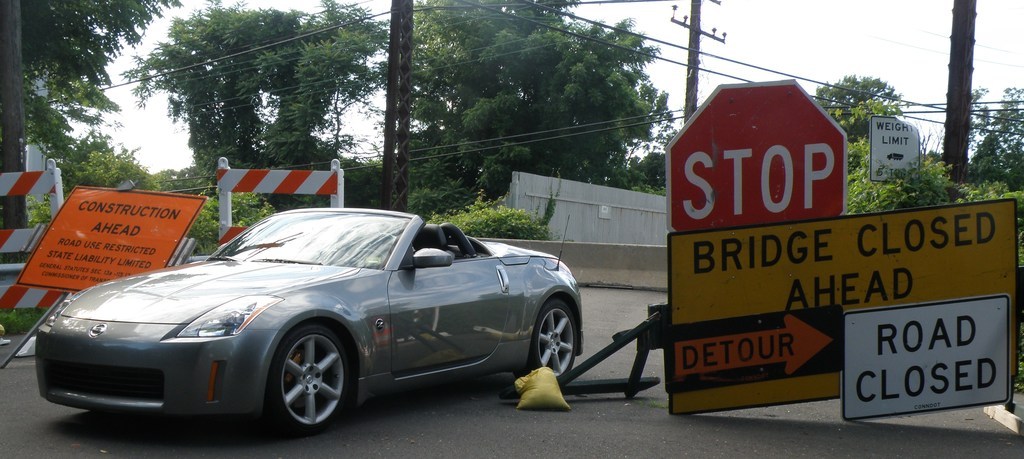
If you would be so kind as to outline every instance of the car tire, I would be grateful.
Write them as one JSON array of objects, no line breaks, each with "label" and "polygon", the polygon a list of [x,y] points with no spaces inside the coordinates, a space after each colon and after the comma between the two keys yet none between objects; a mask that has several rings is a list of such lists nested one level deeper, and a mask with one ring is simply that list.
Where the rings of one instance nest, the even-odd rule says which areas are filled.
[{"label": "car tire", "polygon": [[562,299],[552,298],[546,302],[539,313],[532,333],[527,371],[546,366],[551,368],[556,376],[568,371],[573,367],[576,352],[578,326],[574,314],[567,304]]},{"label": "car tire", "polygon": [[333,417],[342,410],[347,399],[349,368],[347,356],[335,333],[325,326],[317,324],[307,324],[290,331],[280,343],[272,359],[267,379],[265,395],[264,419],[273,432],[288,436],[304,436],[317,433],[325,429]]}]

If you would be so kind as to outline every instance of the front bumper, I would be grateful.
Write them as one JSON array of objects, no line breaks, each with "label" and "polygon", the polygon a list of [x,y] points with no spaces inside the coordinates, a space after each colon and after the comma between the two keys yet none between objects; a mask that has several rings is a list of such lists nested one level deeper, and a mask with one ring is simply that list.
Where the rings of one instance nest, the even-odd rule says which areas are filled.
[{"label": "front bumper", "polygon": [[275,338],[271,330],[248,329],[237,336],[212,338],[174,338],[180,326],[171,325],[106,322],[106,332],[91,338],[88,331],[102,322],[61,317],[53,327],[41,327],[36,342],[37,376],[41,396],[54,403],[91,410],[145,414],[176,415],[234,415],[257,416],[261,413],[267,373]]}]

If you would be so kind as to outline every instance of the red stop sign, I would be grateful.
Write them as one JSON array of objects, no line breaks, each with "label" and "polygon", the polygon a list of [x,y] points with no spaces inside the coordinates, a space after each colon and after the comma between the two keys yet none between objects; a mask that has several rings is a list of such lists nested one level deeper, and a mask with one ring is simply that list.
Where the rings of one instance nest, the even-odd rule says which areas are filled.
[{"label": "red stop sign", "polygon": [[847,167],[845,132],[794,80],[775,82],[719,86],[668,145],[667,168],[670,230],[683,231],[838,216],[845,212]]}]

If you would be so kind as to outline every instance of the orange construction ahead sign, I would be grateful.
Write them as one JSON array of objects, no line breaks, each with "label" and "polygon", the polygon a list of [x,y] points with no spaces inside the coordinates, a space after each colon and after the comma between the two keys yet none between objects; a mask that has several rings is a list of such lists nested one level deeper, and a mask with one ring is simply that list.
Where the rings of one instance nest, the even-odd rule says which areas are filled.
[{"label": "orange construction ahead sign", "polygon": [[167,266],[175,250],[197,217],[206,199],[202,196],[143,191],[120,191],[104,188],[76,187],[58,212],[20,274],[17,284],[61,290],[78,291],[105,281]]}]

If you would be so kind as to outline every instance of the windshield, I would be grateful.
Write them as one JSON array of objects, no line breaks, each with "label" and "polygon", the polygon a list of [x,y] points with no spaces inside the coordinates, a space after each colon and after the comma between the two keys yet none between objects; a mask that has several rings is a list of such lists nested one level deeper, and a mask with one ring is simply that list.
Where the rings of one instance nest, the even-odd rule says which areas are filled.
[{"label": "windshield", "polygon": [[330,212],[301,212],[289,214],[279,214],[262,221],[211,255],[209,259],[229,259],[241,261],[263,261],[268,262],[314,264],[331,266],[382,269],[409,219],[385,215]]}]

